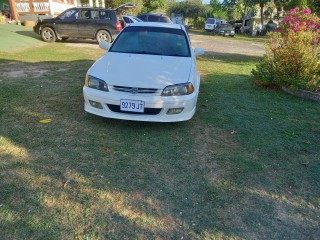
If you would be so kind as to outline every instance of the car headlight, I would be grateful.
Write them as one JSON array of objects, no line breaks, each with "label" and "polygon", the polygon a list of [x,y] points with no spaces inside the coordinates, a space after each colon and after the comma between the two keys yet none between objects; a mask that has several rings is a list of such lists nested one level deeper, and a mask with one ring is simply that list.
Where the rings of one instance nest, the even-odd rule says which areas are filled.
[{"label": "car headlight", "polygon": [[188,95],[193,93],[194,92],[194,88],[192,84],[193,83],[183,83],[185,84],[181,84],[168,86],[164,89],[161,95],[164,96],[175,96]]},{"label": "car headlight", "polygon": [[109,90],[108,91],[108,86],[105,82],[105,81],[102,80],[89,75],[87,75],[85,80],[85,84],[87,87],[99,90],[108,92]]}]

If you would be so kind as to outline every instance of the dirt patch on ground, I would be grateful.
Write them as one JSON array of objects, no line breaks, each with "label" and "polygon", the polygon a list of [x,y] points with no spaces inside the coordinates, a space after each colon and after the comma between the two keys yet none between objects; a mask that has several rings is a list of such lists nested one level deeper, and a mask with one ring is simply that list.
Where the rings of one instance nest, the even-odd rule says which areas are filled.
[{"label": "dirt patch on ground", "polygon": [[[51,65],[40,63],[39,65],[38,63],[33,65],[24,66],[20,64],[16,63],[6,63],[6,71],[2,73],[2,78],[6,79],[9,78],[31,77],[40,77],[52,71],[57,71],[61,72],[69,70],[67,69],[53,69]],[[0,63],[0,69],[1,67],[2,63],[1,65]]]},{"label": "dirt patch on ground", "polygon": [[218,36],[202,35],[193,33],[189,33],[189,34],[193,47],[201,47],[205,49],[205,54],[217,54],[217,53],[237,54],[255,56],[261,56],[265,53],[265,49],[263,43],[252,42],[248,41],[244,41],[232,38]]}]

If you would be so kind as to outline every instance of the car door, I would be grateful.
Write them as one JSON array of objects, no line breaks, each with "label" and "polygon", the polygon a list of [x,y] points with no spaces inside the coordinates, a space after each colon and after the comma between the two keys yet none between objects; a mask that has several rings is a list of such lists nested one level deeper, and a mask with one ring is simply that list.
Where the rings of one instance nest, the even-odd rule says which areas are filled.
[{"label": "car door", "polygon": [[79,17],[77,21],[78,31],[78,38],[95,38],[95,35],[97,28],[99,17],[99,11],[96,9],[82,9],[80,12]]},{"label": "car door", "polygon": [[56,21],[55,24],[55,29],[57,34],[61,37],[76,37],[78,33],[77,20],[79,13],[79,9],[69,9],[58,16]]},{"label": "car door", "polygon": [[117,36],[120,31],[121,30],[117,30],[116,26],[117,22],[120,22],[123,28],[124,26],[124,21],[121,15],[117,14],[116,13],[114,10],[104,9],[100,9],[99,13],[98,28],[96,29],[104,29],[108,31],[111,35],[113,39]]}]

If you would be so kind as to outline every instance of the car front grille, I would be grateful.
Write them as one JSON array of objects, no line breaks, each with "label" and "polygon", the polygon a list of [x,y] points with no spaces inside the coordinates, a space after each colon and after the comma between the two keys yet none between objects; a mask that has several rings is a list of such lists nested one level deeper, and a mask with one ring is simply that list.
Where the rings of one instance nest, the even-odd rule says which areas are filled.
[{"label": "car front grille", "polygon": [[151,115],[155,115],[159,114],[162,109],[160,108],[144,108],[144,112],[142,113],[138,112],[122,111],[120,109],[120,105],[107,104],[108,108],[113,112],[123,113],[132,114],[138,114],[142,115],[140,114]]},{"label": "car front grille", "polygon": [[158,90],[159,89],[149,88],[139,88],[131,87],[117,86],[113,86],[113,90],[115,91],[124,92],[135,94],[139,93],[140,94],[152,94],[157,92]]}]

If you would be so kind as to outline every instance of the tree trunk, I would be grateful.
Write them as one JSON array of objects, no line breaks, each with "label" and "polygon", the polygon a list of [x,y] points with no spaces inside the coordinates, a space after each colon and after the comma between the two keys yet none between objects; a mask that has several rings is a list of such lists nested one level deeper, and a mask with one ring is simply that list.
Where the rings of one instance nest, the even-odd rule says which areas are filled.
[{"label": "tree trunk", "polygon": [[260,7],[261,21],[261,30],[263,28],[264,22],[264,3],[260,3]]}]

